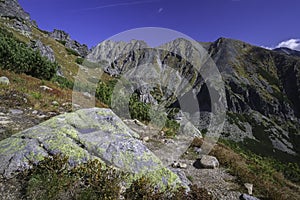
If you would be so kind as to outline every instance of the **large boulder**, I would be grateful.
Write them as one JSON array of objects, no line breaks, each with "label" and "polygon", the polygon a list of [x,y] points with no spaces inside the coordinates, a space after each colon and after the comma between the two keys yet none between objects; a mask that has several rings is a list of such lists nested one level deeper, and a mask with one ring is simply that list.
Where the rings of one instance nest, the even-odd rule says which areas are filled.
[{"label": "large boulder", "polygon": [[85,109],[74,112],[61,115],[53,118],[36,126],[16,134],[11,137],[4,140],[0,141],[0,176],[7,178],[12,177],[16,171],[22,170],[30,167],[30,163],[37,163],[50,155],[61,153],[69,157],[69,164],[74,165],[92,159],[98,159],[109,165],[131,173],[138,177],[146,175],[160,186],[174,186],[180,182],[178,176],[163,166],[162,162],[138,139],[139,136],[125,125],[120,118],[109,109],[91,108],[93,109]]}]

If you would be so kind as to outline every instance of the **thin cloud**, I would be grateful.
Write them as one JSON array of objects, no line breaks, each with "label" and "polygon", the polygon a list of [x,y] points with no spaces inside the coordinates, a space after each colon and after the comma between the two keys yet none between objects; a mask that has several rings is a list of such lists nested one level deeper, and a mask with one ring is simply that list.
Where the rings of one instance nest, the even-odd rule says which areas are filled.
[{"label": "thin cloud", "polygon": [[269,50],[273,50],[274,48],[263,46],[259,46],[262,48]]},{"label": "thin cloud", "polygon": [[125,6],[136,5],[141,4],[145,4],[152,3],[160,1],[161,0],[143,0],[145,1],[140,1],[126,2],[120,3],[108,4],[95,7],[91,8],[86,8],[81,10],[83,11],[94,10],[98,10],[108,8],[116,7]]},{"label": "thin cloud", "polygon": [[280,43],[276,46],[276,48],[285,47],[290,48],[288,49],[296,50],[300,51],[300,39],[289,39],[291,40],[284,41]]}]

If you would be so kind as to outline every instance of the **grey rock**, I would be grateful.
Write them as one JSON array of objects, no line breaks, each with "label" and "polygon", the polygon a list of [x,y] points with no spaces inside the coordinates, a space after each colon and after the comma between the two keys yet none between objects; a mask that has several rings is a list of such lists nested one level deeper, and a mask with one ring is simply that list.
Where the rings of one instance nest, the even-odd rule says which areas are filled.
[{"label": "grey rock", "polygon": [[9,79],[7,77],[3,76],[1,77],[0,78],[0,84],[9,85],[10,83]]},{"label": "grey rock", "polygon": [[10,114],[17,115],[25,113],[21,110],[17,109],[9,109],[9,112],[12,113]]},{"label": "grey rock", "polygon": [[216,157],[207,155],[203,155],[200,160],[200,163],[203,168],[214,169],[218,168],[219,166],[219,162]]},{"label": "grey rock", "polygon": [[189,184],[190,185],[192,184],[190,180],[186,177],[186,175],[183,170],[176,168],[178,169],[172,168],[168,168],[179,177],[182,183],[182,186],[186,188],[186,192],[189,192],[190,190]]},{"label": "grey rock", "polygon": [[86,57],[89,52],[88,46],[84,44],[80,44],[80,43],[72,39],[69,34],[62,30],[60,30],[54,29],[53,31],[49,33],[49,36],[59,41],[65,42],[65,45],[66,47],[76,51],[80,56],[85,57]]},{"label": "grey rock", "polygon": [[69,113],[57,116],[36,126],[16,134],[11,137],[4,140],[0,141],[0,176],[7,178],[12,177],[15,172],[30,167],[29,162],[37,163],[43,158],[56,153],[62,153],[68,156],[70,164],[76,165],[78,163],[84,162],[90,159],[99,159],[106,164],[113,166],[121,170],[140,175],[147,175],[155,177],[159,176],[157,185],[169,185],[180,184],[179,178],[168,169],[164,167],[161,161],[139,140],[137,134],[127,127],[118,116],[108,109],[93,108],[80,110],[73,113]]},{"label": "grey rock", "polygon": [[253,189],[253,184],[249,183],[245,183],[244,185],[248,191],[248,194],[251,195],[252,195]]},{"label": "grey rock", "polygon": [[20,5],[17,0],[3,0],[1,1],[0,2],[0,16],[3,17],[17,18],[22,20],[29,21],[30,21],[30,15],[24,11],[22,7]]},{"label": "grey rock", "polygon": [[62,41],[67,41],[71,40],[70,35],[64,31],[63,30],[59,30],[55,29],[53,31],[49,33],[49,36],[57,40]]},{"label": "grey rock", "polygon": [[240,196],[240,200],[260,200],[258,198],[251,196],[247,194],[243,194]]},{"label": "grey rock", "polygon": [[39,87],[41,88],[40,89],[44,90],[45,91],[52,91],[53,89],[47,86],[43,85]]},{"label": "grey rock", "polygon": [[51,104],[54,106],[59,106],[59,103],[57,101],[53,101]]},{"label": "grey rock", "polygon": [[15,18],[12,25],[13,27],[14,28],[21,31],[25,34],[29,35],[32,31],[31,27],[26,23],[22,21],[20,21],[16,19]]},{"label": "grey rock", "polygon": [[35,50],[40,52],[42,56],[46,57],[49,61],[54,62],[55,62],[55,57],[54,52],[50,46],[47,46],[43,44],[40,40],[36,40],[38,41],[34,41],[31,43],[31,47]]}]

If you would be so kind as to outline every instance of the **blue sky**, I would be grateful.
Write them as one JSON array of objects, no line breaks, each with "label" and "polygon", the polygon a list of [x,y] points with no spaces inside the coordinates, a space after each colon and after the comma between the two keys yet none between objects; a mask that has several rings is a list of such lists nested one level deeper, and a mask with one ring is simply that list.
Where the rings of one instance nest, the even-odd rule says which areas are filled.
[{"label": "blue sky", "polygon": [[296,0],[97,0],[23,0],[18,0],[25,10],[31,14],[31,18],[37,21],[39,28],[50,31],[55,28],[64,30],[70,34],[72,38],[91,47],[112,36],[119,33],[130,29],[144,27],[163,27],[181,32],[199,41],[213,41],[221,37],[225,37],[237,39],[259,46],[275,47],[280,43],[284,46],[292,47],[300,50],[300,25],[299,21],[300,17],[300,1]]}]

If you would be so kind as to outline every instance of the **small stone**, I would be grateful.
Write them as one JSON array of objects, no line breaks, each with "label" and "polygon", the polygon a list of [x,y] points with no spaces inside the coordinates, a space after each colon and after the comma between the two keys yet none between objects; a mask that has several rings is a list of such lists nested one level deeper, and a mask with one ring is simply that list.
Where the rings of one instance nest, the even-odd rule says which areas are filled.
[{"label": "small stone", "polygon": [[90,93],[86,92],[84,92],[83,95],[85,97],[88,99],[91,99],[92,97],[92,95]]},{"label": "small stone", "polygon": [[41,89],[45,91],[52,91],[53,89],[47,86],[43,85],[44,86],[40,86]]},{"label": "small stone", "polygon": [[48,117],[45,115],[38,115],[37,118],[42,119]]},{"label": "small stone", "polygon": [[147,136],[143,138],[143,142],[147,142],[151,139]]},{"label": "small stone", "polygon": [[39,111],[35,110],[31,113],[34,115],[38,114],[38,112]]},{"label": "small stone", "polygon": [[7,85],[11,84],[10,83],[9,79],[7,77],[3,76],[1,77],[0,78],[0,84]]},{"label": "small stone", "polygon": [[171,166],[174,168],[179,168],[183,169],[187,168],[187,164],[175,161],[174,160],[174,164],[173,162]]},{"label": "small stone", "polygon": [[244,184],[244,185],[248,191],[248,194],[251,195],[252,195],[253,189],[253,184],[247,183]]},{"label": "small stone", "polygon": [[174,168],[178,168],[179,167],[179,163],[176,161],[174,161],[171,166]]},{"label": "small stone", "polygon": [[194,151],[198,154],[201,154],[202,150],[202,149],[198,147],[194,147]]},{"label": "small stone", "polygon": [[187,164],[183,163],[179,163],[179,168],[184,169],[188,168],[187,167]]},{"label": "small stone", "polygon": [[53,101],[52,104],[54,106],[59,106],[59,103],[57,101]]},{"label": "small stone", "polygon": [[200,161],[200,163],[203,168],[214,169],[218,168],[219,166],[219,162],[216,157],[207,155],[203,155]]}]

